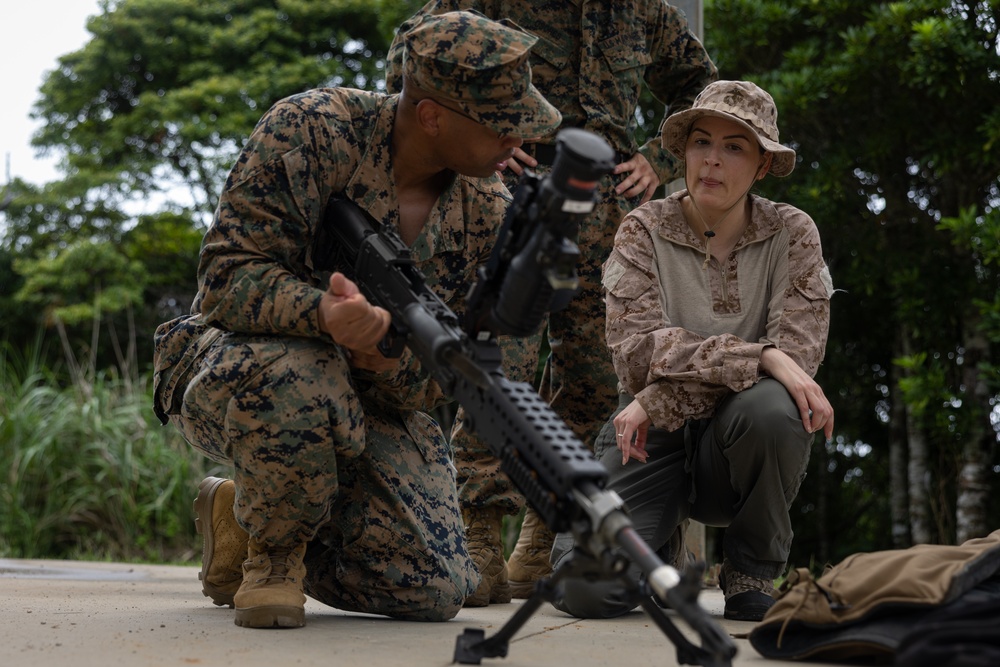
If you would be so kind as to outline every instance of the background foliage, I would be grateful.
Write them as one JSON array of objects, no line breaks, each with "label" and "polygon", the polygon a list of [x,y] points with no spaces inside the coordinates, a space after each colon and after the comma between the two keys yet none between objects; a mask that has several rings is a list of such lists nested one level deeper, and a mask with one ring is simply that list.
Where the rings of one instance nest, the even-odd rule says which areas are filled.
[{"label": "background foliage", "polygon": [[[1000,333],[995,322],[1000,275],[994,252],[1000,243],[997,225],[1000,196],[1000,113],[998,3],[925,0],[892,3],[716,0],[707,5],[707,44],[724,78],[749,78],[775,95],[783,139],[797,148],[801,161],[790,179],[763,181],[765,195],[799,205],[817,220],[838,292],[832,300],[833,324],[825,363],[818,377],[837,409],[837,437],[831,446],[815,448],[809,479],[798,502],[796,559],[829,561],[858,550],[928,541],[953,542],[996,528],[997,468],[996,407],[1000,381],[996,363]],[[963,499],[976,505],[974,517],[961,514]]]},{"label": "background foliage", "polygon": [[207,475],[222,472],[194,452],[173,429],[163,428],[149,409],[151,397],[147,387],[106,372],[68,386],[43,367],[36,347],[25,356],[8,348],[0,352],[0,492],[0,556],[123,560],[186,561],[198,556],[190,510],[193,494],[191,485]]},{"label": "background foliage", "polygon": [[[33,143],[62,157],[63,179],[39,187],[16,180],[0,188],[0,305],[2,309],[0,374],[0,507],[11,508],[0,525],[0,555],[178,559],[194,557],[190,501],[208,463],[154,419],[149,389],[152,329],[187,309],[194,294],[198,247],[229,166],[262,112],[282,97],[316,86],[343,85],[378,90],[393,28],[422,3],[408,0],[108,0],[88,25],[93,38],[83,49],[64,56],[40,89],[35,114],[45,122]],[[705,0],[705,42],[724,78],[754,80],[772,93],[778,105],[782,141],[796,148],[801,160],[790,178],[764,180],[761,194],[797,205],[816,219],[838,291],[833,300],[833,328],[820,380],[836,409],[836,439],[815,444],[809,475],[794,509],[793,565],[823,564],[851,553],[924,541],[952,542],[1000,527],[1000,455],[997,450],[1000,334],[1000,63],[997,1]],[[647,96],[637,116],[641,136],[658,128],[661,106]]]}]

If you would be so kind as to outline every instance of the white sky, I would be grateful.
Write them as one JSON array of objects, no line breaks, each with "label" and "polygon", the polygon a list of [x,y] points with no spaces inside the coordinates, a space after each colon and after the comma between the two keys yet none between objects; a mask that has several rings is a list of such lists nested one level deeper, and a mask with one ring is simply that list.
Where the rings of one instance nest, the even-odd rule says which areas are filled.
[{"label": "white sky", "polygon": [[85,29],[86,18],[100,13],[98,0],[30,0],[25,2],[9,0],[4,4],[0,26],[0,168],[0,185],[15,177],[40,185],[58,179],[54,157],[39,158],[29,139],[40,125],[29,118],[30,110],[39,97],[39,90],[45,73],[54,69],[58,57],[79,49],[92,37]]}]

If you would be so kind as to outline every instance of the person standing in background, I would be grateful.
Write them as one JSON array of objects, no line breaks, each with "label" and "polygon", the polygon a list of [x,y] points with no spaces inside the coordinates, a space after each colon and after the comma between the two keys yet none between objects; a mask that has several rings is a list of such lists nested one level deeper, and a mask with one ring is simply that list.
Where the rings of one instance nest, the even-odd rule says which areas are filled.
[{"label": "person standing in background", "polygon": [[[539,38],[531,51],[532,83],[563,114],[561,128],[581,128],[601,136],[616,151],[618,165],[599,185],[600,200],[575,240],[580,248],[579,292],[565,309],[549,314],[545,330],[549,349],[538,391],[582,441],[590,445],[617,404],[617,381],[604,338],[604,305],[600,277],[602,264],[610,254],[615,233],[624,215],[651,198],[658,187],[681,175],[677,159],[661,146],[659,132],[640,147],[636,138],[636,113],[644,85],[664,107],[664,117],[689,107],[699,92],[718,77],[717,69],[681,11],[662,0],[607,2],[603,0],[432,0],[399,28],[399,36],[424,15],[469,9],[523,30]],[[461,427],[461,410],[451,437],[459,471],[460,497],[469,549],[483,578],[478,590],[466,600],[466,606],[482,606],[531,596],[536,581],[551,572],[549,557],[554,536],[529,506],[509,565],[504,559],[501,529],[503,515],[517,515],[524,503],[488,447]],[[525,167],[544,177],[556,156],[554,132],[528,140],[506,163],[505,182],[512,191]],[[385,81],[389,90],[399,90],[402,45],[398,35],[390,50]],[[534,382],[536,363],[506,368],[513,380]],[[518,359],[538,360],[542,339],[540,335],[524,343],[530,350]]]}]

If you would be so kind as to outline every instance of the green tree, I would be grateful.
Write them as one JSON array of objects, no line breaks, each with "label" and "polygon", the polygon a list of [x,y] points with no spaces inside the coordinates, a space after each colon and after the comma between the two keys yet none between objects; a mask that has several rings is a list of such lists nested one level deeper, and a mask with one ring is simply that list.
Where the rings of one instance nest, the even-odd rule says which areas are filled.
[{"label": "green tree", "polygon": [[[144,295],[126,310],[116,309],[108,315],[108,326],[128,334],[127,346],[136,347],[137,359],[151,359],[151,331],[158,323],[187,310],[195,291],[196,268],[202,230],[189,211],[176,207],[168,207],[157,213],[134,216],[122,210],[120,201],[106,198],[110,189],[86,189],[77,177],[38,186],[16,180],[7,187],[12,196],[4,218],[4,234],[0,241],[0,300],[5,317],[0,323],[0,338],[23,350],[35,337],[39,326],[48,327],[55,325],[47,310],[22,292],[20,300],[14,298],[28,280],[27,290],[43,289],[39,277],[32,274],[75,245],[105,245],[125,258],[141,264],[146,276]],[[69,338],[88,338],[79,323],[62,320],[61,324]],[[97,360],[100,365],[117,365],[117,359],[110,348]],[[68,348],[78,350],[90,343],[71,342]],[[47,304],[48,295],[40,294],[41,303]],[[47,358],[50,363],[60,358]]]},{"label": "green tree", "polygon": [[[35,318],[31,308],[15,300],[15,294],[23,283],[23,277],[14,270],[15,255],[6,249],[0,248],[0,294],[0,313],[4,313],[0,320],[0,341],[10,340],[16,335],[34,329]],[[25,347],[28,340],[18,340],[19,347]]]},{"label": "green tree", "polygon": [[[44,324],[57,330],[73,380],[77,384],[86,384],[99,370],[100,333],[103,325],[110,327],[110,340],[119,367],[126,371],[125,378],[136,372],[135,335],[125,337],[125,350],[121,346],[121,340],[108,316],[121,312],[131,313],[134,306],[141,302],[147,274],[141,263],[127,258],[109,243],[76,242],[52,257],[14,260],[15,269],[26,278],[14,298],[42,311]],[[73,336],[73,329],[89,323],[90,339]]]},{"label": "green tree", "polygon": [[97,242],[118,243],[130,217],[122,210],[120,198],[109,188],[99,184],[95,186],[90,175],[75,175],[39,187],[16,178],[5,188],[10,201],[4,210],[0,247],[22,256],[35,257],[66,246],[79,239],[88,239]]},{"label": "green tree", "polygon": [[[782,139],[797,148],[802,162],[788,180],[766,184],[768,194],[800,206],[817,220],[837,287],[830,343],[820,380],[831,392],[837,411],[837,441],[815,457],[818,476],[840,476],[824,487],[824,499],[808,484],[803,493],[802,535],[824,532],[817,524],[851,526],[850,517],[816,519],[816,507],[853,507],[841,501],[867,487],[868,508],[893,522],[869,520],[868,548],[886,546],[884,536],[892,534],[900,545],[913,541],[948,541],[987,531],[986,502],[968,504],[958,526],[955,508],[966,494],[986,485],[996,490],[996,433],[989,420],[998,392],[996,381],[997,339],[984,330],[983,303],[996,305],[997,267],[988,267],[942,222],[969,209],[992,212],[999,200],[1000,85],[996,2],[917,0],[910,2],[713,0],[706,5],[706,42],[724,78],[749,78],[771,91],[777,101]],[[1000,243],[980,215],[966,231],[990,248]],[[839,549],[856,550],[855,537],[866,525],[838,534]],[[975,471],[969,484],[959,470]],[[818,543],[830,544],[829,535],[815,537]]]},{"label": "green tree", "polygon": [[377,12],[381,3],[358,0],[104,0],[103,12],[87,22],[93,37],[81,50],[60,57],[58,68],[46,78],[33,115],[45,124],[32,140],[39,147],[66,152],[62,165],[68,175],[81,174],[96,178],[126,196],[143,198],[178,187],[187,188],[193,206],[206,216],[210,215],[225,175],[237,151],[263,112],[278,99],[313,87],[342,85],[373,89],[380,78],[381,56],[389,45]]},{"label": "green tree", "polygon": [[[16,180],[4,188],[0,248],[0,271],[5,257],[50,258],[77,242],[113,244],[144,265],[150,280],[134,325],[139,327],[140,359],[148,359],[148,334],[157,323],[187,310],[193,295],[198,242],[210,217],[229,166],[263,112],[278,99],[312,87],[341,85],[375,89],[382,84],[383,59],[397,21],[415,9],[416,3],[399,0],[244,0],[240,1],[144,0],[107,0],[87,24],[93,38],[81,49],[63,56],[43,84],[33,114],[45,124],[32,140],[41,150],[62,155],[63,179],[38,187]],[[22,344],[34,337],[34,318],[16,318],[3,323],[2,338]],[[25,276],[13,275],[10,288]]]}]

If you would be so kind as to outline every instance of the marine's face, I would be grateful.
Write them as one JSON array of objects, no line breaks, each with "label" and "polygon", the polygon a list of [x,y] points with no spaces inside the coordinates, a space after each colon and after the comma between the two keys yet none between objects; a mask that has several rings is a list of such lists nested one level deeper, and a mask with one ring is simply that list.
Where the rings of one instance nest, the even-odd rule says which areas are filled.
[{"label": "marine's face", "polygon": [[441,152],[450,168],[461,174],[474,177],[487,177],[505,167],[505,163],[513,154],[514,149],[523,145],[523,138],[501,134],[447,104],[433,100],[445,110],[445,115],[441,120]]}]

